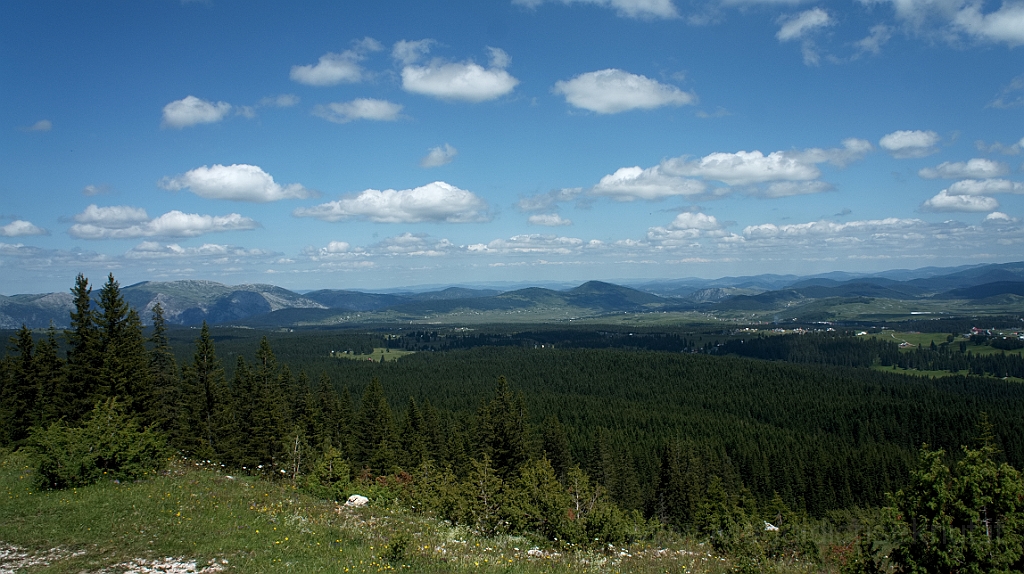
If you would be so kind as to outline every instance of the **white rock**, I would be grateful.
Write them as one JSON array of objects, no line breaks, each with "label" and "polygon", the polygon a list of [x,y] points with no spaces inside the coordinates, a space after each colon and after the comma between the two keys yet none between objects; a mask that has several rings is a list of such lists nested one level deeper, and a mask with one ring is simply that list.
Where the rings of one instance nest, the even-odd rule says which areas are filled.
[{"label": "white rock", "polygon": [[345,506],[356,507],[362,507],[367,505],[369,501],[367,497],[357,494],[353,494],[346,500]]}]

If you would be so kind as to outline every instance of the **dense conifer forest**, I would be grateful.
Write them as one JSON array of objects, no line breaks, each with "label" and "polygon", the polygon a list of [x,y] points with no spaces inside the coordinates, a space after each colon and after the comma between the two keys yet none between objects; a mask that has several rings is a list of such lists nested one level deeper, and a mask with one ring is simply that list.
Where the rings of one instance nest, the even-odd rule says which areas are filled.
[{"label": "dense conifer forest", "polygon": [[[929,379],[864,368],[926,360],[934,368],[989,373],[1005,367],[975,367],[980,359],[947,346],[906,354],[887,341],[831,335],[730,339],[721,344],[676,334],[646,334],[642,348],[621,348],[624,334],[563,332],[478,336],[441,341],[435,332],[363,335],[344,332],[243,336],[210,328],[169,332],[158,304],[146,322],[126,303],[112,274],[94,296],[87,279],[80,275],[72,289],[76,306],[69,329],[34,333],[24,327],[11,338],[0,374],[0,446],[40,452],[39,482],[41,487],[56,488],[88,483],[97,472],[136,475],[167,451],[276,480],[288,480],[319,496],[340,499],[355,489],[403,500],[409,507],[490,533],[533,532],[555,540],[604,543],[641,539],[660,527],[707,538],[727,552],[753,523],[832,518],[890,504],[887,495],[915,485],[922,464],[948,464],[983,453],[993,462],[1024,465],[1024,385],[985,377],[956,375]],[[129,454],[117,450],[90,466],[73,460],[84,437],[116,436]],[[375,347],[422,351],[395,361],[344,360],[342,353],[366,353]],[[790,550],[815,554],[795,536]],[[186,351],[171,341],[191,335]],[[573,349],[563,343],[575,337],[583,342]],[[1020,366],[1004,357],[1007,373]],[[981,446],[979,451],[961,451],[961,445]]]}]

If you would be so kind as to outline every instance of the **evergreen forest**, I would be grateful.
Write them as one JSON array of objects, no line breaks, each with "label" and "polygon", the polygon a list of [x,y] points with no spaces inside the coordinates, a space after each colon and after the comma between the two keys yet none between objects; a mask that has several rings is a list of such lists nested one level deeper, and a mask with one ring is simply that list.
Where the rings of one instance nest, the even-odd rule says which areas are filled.
[{"label": "evergreen forest", "polygon": [[[20,331],[11,337],[0,368],[0,447],[34,452],[38,487],[53,489],[81,486],[106,477],[133,480],[161,470],[169,454],[293,485],[317,496],[340,501],[353,493],[399,501],[409,509],[468,526],[483,534],[528,533],[561,543],[602,546],[646,539],[663,530],[707,540],[720,552],[747,553],[752,540],[762,553],[822,560],[822,552],[799,525],[839,525],[869,514],[882,531],[854,539],[847,548],[849,571],[974,571],[947,569],[948,564],[991,564],[1003,571],[1020,571],[1023,492],[1015,469],[1024,465],[1024,385],[998,377],[1022,377],[1020,355],[976,355],[950,344],[906,352],[882,339],[831,334],[722,339],[674,334],[636,334],[643,344],[622,345],[625,335],[588,331],[474,335],[442,340],[436,333],[368,334],[341,331],[245,334],[211,327],[169,330],[158,304],[145,319],[126,303],[112,274],[96,292],[81,274],[71,290],[76,302],[68,330]],[[931,511],[934,524],[964,534],[955,545],[946,538],[929,543],[907,519]],[[340,353],[365,354],[375,347],[418,351],[393,361],[343,360]],[[1002,551],[977,546],[978,503]],[[931,500],[938,482],[958,493],[975,492],[969,504],[953,495],[939,508]],[[951,373],[939,378],[914,377],[890,369],[922,366]],[[757,541],[781,526],[784,538],[772,547]],[[951,558],[943,549],[955,546],[962,552]],[[879,539],[906,541],[882,548]]]}]

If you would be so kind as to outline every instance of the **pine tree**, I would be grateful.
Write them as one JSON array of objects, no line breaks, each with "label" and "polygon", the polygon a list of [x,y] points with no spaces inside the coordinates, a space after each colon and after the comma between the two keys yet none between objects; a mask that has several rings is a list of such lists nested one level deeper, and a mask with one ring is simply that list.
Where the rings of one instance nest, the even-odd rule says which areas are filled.
[{"label": "pine tree", "polygon": [[65,364],[58,354],[59,346],[56,329],[51,321],[46,333],[46,338],[37,343],[34,359],[34,363],[39,387],[38,394],[38,422],[39,426],[45,426],[59,419],[61,415],[59,400],[62,395],[66,382]]},{"label": "pine tree", "polygon": [[181,383],[175,359],[168,340],[166,323],[161,305],[159,301],[152,309],[153,332],[149,340],[152,346],[149,353],[149,372],[152,383],[152,396],[150,413],[147,418],[160,430],[168,433],[172,430],[178,415],[177,411],[181,398]]},{"label": "pine tree", "polygon": [[216,458],[218,453],[217,442],[219,436],[217,415],[221,410],[219,403],[225,399],[224,373],[216,354],[213,340],[210,335],[208,326],[204,321],[199,337],[196,341],[193,362],[184,369],[182,381],[182,399],[179,409],[179,427],[176,436],[177,446],[187,454],[204,459]]},{"label": "pine tree", "polygon": [[471,470],[465,481],[464,487],[468,504],[466,520],[485,536],[493,536],[504,530],[505,523],[502,518],[505,511],[503,496],[504,484],[493,465],[489,456],[484,455],[481,459],[472,461]]},{"label": "pine tree", "polygon": [[427,457],[437,462],[439,465],[444,466],[448,460],[446,449],[445,435],[438,409],[433,406],[429,400],[425,400],[422,409],[423,432],[425,439]]},{"label": "pine tree", "polygon": [[66,417],[68,423],[73,424],[92,409],[94,403],[102,397],[100,390],[101,383],[100,376],[103,359],[100,346],[100,337],[96,322],[96,315],[91,303],[91,288],[86,277],[80,273],[72,290],[74,309],[70,315],[70,328],[64,332],[68,346],[67,355],[67,385],[58,400],[62,416]]},{"label": "pine tree", "polygon": [[283,442],[291,426],[288,419],[287,406],[280,387],[281,375],[277,368],[277,361],[266,337],[264,336],[257,351],[253,368],[250,372],[254,394],[250,399],[253,403],[248,430],[246,456],[255,467],[266,472],[277,470],[283,464],[287,448]]},{"label": "pine tree", "polygon": [[422,414],[414,399],[410,396],[405,419],[402,427],[401,438],[403,461],[402,466],[407,469],[413,469],[429,457],[427,449],[427,441]]},{"label": "pine tree", "polygon": [[0,444],[20,444],[28,437],[29,429],[38,422],[38,399],[39,383],[33,358],[33,352],[35,345],[32,332],[23,324],[15,336],[9,338],[13,357],[8,364],[7,380],[0,398],[0,413],[4,418],[4,436],[0,440]]},{"label": "pine tree", "polygon": [[230,439],[230,448],[224,452],[231,454],[227,458],[246,470],[256,469],[257,464],[256,459],[252,452],[250,445],[252,438],[253,415],[255,410],[255,398],[257,394],[254,378],[246,361],[242,355],[238,355],[230,388],[230,402],[232,406],[234,429]]},{"label": "pine tree", "polygon": [[145,347],[145,340],[139,315],[134,309],[129,308],[122,320],[103,346],[103,373],[109,385],[108,392],[111,397],[122,397],[126,410],[133,415],[148,416],[152,410],[152,382],[149,369],[149,354]]},{"label": "pine tree", "polygon": [[[333,422],[330,427],[334,443],[341,454],[346,460],[353,461],[358,455],[355,445],[356,436],[353,427],[355,420],[355,415],[352,405],[352,400],[350,390],[346,387],[335,397]],[[321,380],[330,382],[325,373]],[[326,404],[330,399],[325,397],[322,402]]]},{"label": "pine tree", "polygon": [[543,427],[543,450],[559,480],[564,480],[569,470],[573,465],[569,442],[564,428],[557,417],[552,415],[545,420]]},{"label": "pine tree", "polygon": [[357,456],[360,465],[375,475],[383,475],[392,472],[397,464],[395,449],[397,443],[394,429],[393,416],[379,379],[374,377],[363,393],[359,413]]},{"label": "pine tree", "polygon": [[528,458],[527,445],[526,415],[523,397],[514,395],[511,391],[505,377],[499,377],[494,397],[480,408],[478,415],[478,442],[481,454],[489,457],[498,473],[503,477],[511,476]]}]

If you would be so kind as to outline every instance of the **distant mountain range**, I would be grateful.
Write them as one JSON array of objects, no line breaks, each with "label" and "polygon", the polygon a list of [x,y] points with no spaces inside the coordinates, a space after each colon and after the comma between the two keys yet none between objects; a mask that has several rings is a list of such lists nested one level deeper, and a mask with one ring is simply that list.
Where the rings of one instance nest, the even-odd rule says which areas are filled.
[{"label": "distant mountain range", "polygon": [[[692,278],[641,283],[627,286],[593,280],[570,289],[528,287],[506,290],[487,288],[451,287],[420,292],[373,293],[347,290],[321,290],[299,293],[268,284],[226,285],[210,281],[144,282],[122,288],[125,299],[148,321],[152,308],[160,302],[169,323],[183,325],[207,323],[261,326],[326,325],[355,321],[421,321],[431,318],[485,316],[495,319],[518,314],[563,319],[629,313],[685,311],[728,312],[787,310],[813,304],[816,314],[830,302],[886,300],[929,302],[963,301],[973,305],[988,303],[1024,307],[1024,262],[944,268],[932,267],[914,270],[895,270],[872,274],[831,273],[813,276],[765,275],[707,280]],[[73,303],[70,292],[29,295],[0,296],[0,328],[32,327],[66,326]]]}]

